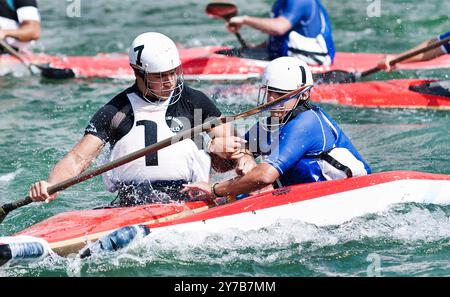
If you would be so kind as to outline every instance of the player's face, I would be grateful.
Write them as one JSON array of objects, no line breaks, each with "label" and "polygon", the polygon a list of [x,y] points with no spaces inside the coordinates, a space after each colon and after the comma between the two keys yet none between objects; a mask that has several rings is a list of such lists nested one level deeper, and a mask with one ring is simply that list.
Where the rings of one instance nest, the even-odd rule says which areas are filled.
[{"label": "player's face", "polygon": [[146,82],[147,88],[151,90],[154,95],[163,100],[167,100],[174,89],[175,89],[177,84],[178,68],[165,72],[159,73],[150,73],[146,75]]},{"label": "player's face", "polygon": [[[283,119],[285,115],[289,112],[294,108],[297,101],[297,97],[292,99],[284,102],[274,107],[270,110],[272,118],[273,117],[277,117],[275,118]],[[286,94],[286,93],[279,92],[268,90],[267,97],[267,102],[271,102]]]}]

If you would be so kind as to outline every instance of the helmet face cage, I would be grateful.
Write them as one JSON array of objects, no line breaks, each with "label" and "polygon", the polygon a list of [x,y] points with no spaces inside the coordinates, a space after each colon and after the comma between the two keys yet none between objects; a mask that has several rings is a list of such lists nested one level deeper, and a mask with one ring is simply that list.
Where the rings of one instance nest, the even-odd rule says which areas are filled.
[{"label": "helmet face cage", "polygon": [[[278,130],[288,121],[292,114],[292,110],[298,106],[299,102],[303,100],[303,91],[296,96],[288,100],[297,100],[295,104],[292,108],[288,109],[279,105],[275,106],[269,110],[260,113],[259,121],[261,127],[265,130],[269,132],[275,132]],[[259,106],[267,103],[269,98],[268,97],[269,91],[277,92],[284,95],[292,91],[283,90],[271,87],[267,85],[263,85],[259,88],[257,105]],[[272,116],[272,112],[284,112],[284,118],[276,117]],[[288,115],[286,118],[286,113]]]},{"label": "helmet face cage", "polygon": [[[171,99],[168,105],[173,105],[180,99],[181,95],[184,85],[184,78],[182,68],[183,67],[179,66],[173,70],[174,72],[176,84],[173,88],[166,90],[171,92],[169,96],[162,96],[156,93],[154,89],[151,88],[151,84],[159,84],[159,90],[165,90],[164,85],[171,82],[168,77],[162,73],[150,73],[146,71],[146,67],[143,69],[138,69],[140,76],[143,80],[145,88],[145,92],[142,94],[145,100],[150,103],[159,104],[165,101],[170,98]],[[156,101],[146,97],[149,95],[154,98],[159,99]]]}]

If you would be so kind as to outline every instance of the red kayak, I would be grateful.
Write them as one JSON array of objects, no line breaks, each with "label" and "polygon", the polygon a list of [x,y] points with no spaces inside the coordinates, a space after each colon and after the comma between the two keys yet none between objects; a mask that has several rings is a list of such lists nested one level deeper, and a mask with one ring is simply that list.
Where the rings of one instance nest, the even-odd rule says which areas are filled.
[{"label": "red kayak", "polygon": [[87,243],[98,239],[104,249],[109,245],[111,251],[124,246],[140,232],[148,236],[164,232],[217,232],[229,228],[236,228],[240,230],[255,230],[275,224],[281,220],[297,220],[320,226],[341,224],[352,219],[366,214],[384,211],[394,204],[411,202],[415,203],[450,204],[450,176],[411,171],[390,171],[354,178],[297,185],[278,189],[239,200],[218,205],[208,205],[203,202],[196,202],[146,205],[133,207],[70,211],[52,217],[26,229],[13,236],[0,237],[0,266],[10,260],[17,261],[38,260],[54,252],[60,255],[66,255],[80,251]]},{"label": "red kayak", "polygon": [[[318,84],[313,87],[311,93],[311,97],[314,102],[338,104],[357,107],[372,108],[423,108],[442,109],[446,110],[450,109],[450,95],[449,91],[436,91],[435,85],[440,81],[434,80],[410,79],[400,79],[396,80],[374,81],[334,84]],[[257,87],[251,84],[245,84],[241,85],[234,85],[223,88],[216,91],[220,96],[228,98],[256,98],[258,95]]]},{"label": "red kayak", "polygon": [[[191,80],[242,80],[259,77],[268,62],[262,60],[242,58],[224,55],[216,52],[229,50],[229,47],[210,46],[197,48],[180,48],[180,54],[186,79]],[[52,68],[72,68],[77,77],[90,77],[111,78],[132,79],[133,75],[126,54],[99,54],[95,56],[52,56],[40,54],[24,56],[28,61],[39,64],[49,63]],[[375,66],[383,56],[382,54],[358,53],[337,52],[334,64],[330,67],[322,67],[312,66],[312,72],[319,73],[334,70],[342,70],[350,72],[366,70]],[[445,55],[440,58],[425,62],[402,64],[397,65],[399,69],[422,69],[445,68],[450,67],[450,55]],[[0,74],[8,73],[12,71],[25,73],[26,69],[16,58],[4,54],[0,59]]]},{"label": "red kayak", "polygon": [[323,84],[315,86],[312,90],[312,100],[317,102],[334,103],[351,106],[360,107],[400,108],[419,108],[450,109],[450,93],[445,94],[434,94],[426,89],[426,86],[435,81],[433,80],[398,79],[400,80],[376,81],[361,82],[342,84]]}]

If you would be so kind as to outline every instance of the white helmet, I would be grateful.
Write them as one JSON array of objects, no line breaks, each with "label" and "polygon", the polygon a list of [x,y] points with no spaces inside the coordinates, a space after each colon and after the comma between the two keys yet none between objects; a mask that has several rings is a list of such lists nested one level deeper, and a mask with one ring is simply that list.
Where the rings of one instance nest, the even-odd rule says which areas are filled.
[{"label": "white helmet", "polygon": [[[175,95],[179,98],[172,98],[170,105],[173,104],[180,98],[183,85],[183,79],[181,67],[181,62],[177,48],[174,42],[168,37],[163,34],[155,32],[148,32],[139,35],[132,42],[129,52],[129,63],[137,72],[139,76],[143,79],[146,84],[147,91],[144,95],[144,98],[150,101],[146,96],[149,93],[158,98],[166,99],[169,97],[162,97],[155,94],[147,85],[148,84],[147,77],[148,74],[159,74],[177,69],[177,87],[172,90],[178,92]],[[163,84],[164,82],[161,77],[159,83]]]},{"label": "white helmet", "polygon": [[271,89],[283,91],[293,91],[305,85],[313,85],[313,79],[311,71],[309,67],[305,62],[293,57],[280,57],[270,62],[265,68],[262,79],[262,84]]},{"label": "white helmet", "polygon": [[149,73],[156,73],[165,72],[176,68],[181,65],[181,62],[178,51],[174,42],[169,38],[161,33],[153,32],[148,32],[139,35],[134,40],[129,51],[129,63]]},{"label": "white helmet", "polygon": [[[306,85],[313,86],[313,80],[312,73],[309,67],[305,62],[293,57],[281,57],[271,61],[265,68],[262,78],[262,85],[259,92],[258,99],[258,105],[267,103],[269,90],[279,93],[287,93],[300,88]],[[307,88],[296,96],[297,101],[293,108],[287,110],[284,106],[276,106],[270,110],[273,112],[280,112],[284,113],[283,119],[271,117],[268,117],[266,113],[260,121],[261,126],[267,130],[274,131],[282,127],[287,121],[292,114],[291,112],[298,104],[304,93],[311,89]],[[286,117],[287,113],[290,115]]]}]

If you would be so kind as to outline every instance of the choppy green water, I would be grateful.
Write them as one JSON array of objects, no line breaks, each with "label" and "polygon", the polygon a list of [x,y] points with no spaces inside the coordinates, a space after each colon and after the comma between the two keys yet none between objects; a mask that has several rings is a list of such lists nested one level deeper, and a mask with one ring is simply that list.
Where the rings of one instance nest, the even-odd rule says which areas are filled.
[{"label": "choppy green water", "polygon": [[[386,212],[357,218],[340,226],[318,227],[297,221],[284,221],[264,229],[248,232],[234,231],[214,234],[166,234],[151,238],[126,251],[81,262],[74,259],[54,259],[39,263],[0,270],[0,276],[65,276],[69,275],[102,276],[366,276],[374,257],[380,259],[380,275],[407,276],[450,276],[450,208],[445,206],[406,204],[395,206]],[[93,113],[113,96],[129,85],[129,81],[107,80],[77,80],[57,82],[34,77],[9,77],[0,77],[0,202],[4,203],[24,196],[32,182],[45,178],[55,162],[63,156],[82,135],[82,131]],[[43,35],[36,49],[50,54],[92,55],[98,52],[124,52],[133,38],[143,31],[160,31],[187,47],[237,43],[234,36],[227,33],[220,21],[208,19],[204,14],[205,1],[87,1],[81,0],[81,18],[67,18],[66,13],[68,1],[39,1],[43,22]],[[325,109],[337,120],[375,171],[403,169],[450,174],[450,112],[428,110],[367,109],[324,105]],[[450,1],[415,1],[381,1],[381,17],[368,18],[366,12],[368,2],[324,1],[333,23],[337,51],[398,52],[449,29]],[[53,215],[72,209],[85,209],[106,204],[114,197],[104,190],[101,178],[97,177],[65,191],[51,205],[34,205],[12,212],[0,226],[0,236],[9,235]],[[224,113],[234,113],[249,108],[253,99],[245,95],[224,95],[229,85],[197,82],[192,84],[214,97]],[[448,78],[448,70],[408,71],[378,75],[379,79],[417,77]],[[242,14],[266,15],[272,1],[236,1]],[[264,36],[246,28],[242,33],[250,42],[258,42]]]}]

